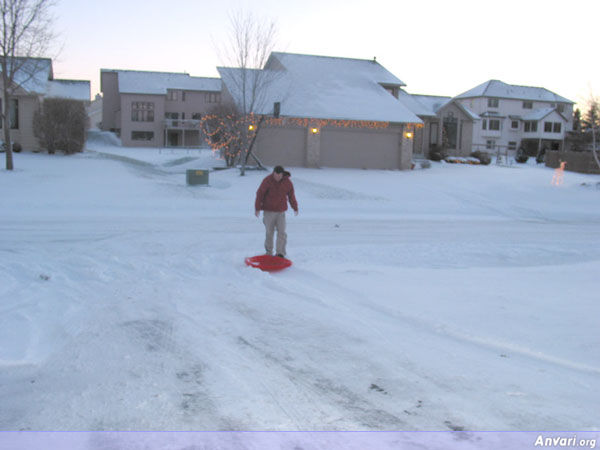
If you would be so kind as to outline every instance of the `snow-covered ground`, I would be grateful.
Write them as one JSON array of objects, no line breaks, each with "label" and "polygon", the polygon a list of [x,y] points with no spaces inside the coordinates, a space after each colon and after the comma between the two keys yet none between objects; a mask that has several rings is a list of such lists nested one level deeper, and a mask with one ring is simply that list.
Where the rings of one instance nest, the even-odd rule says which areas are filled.
[{"label": "snow-covered ground", "polygon": [[600,430],[600,193],[598,176],[565,172],[563,186],[551,185],[553,170],[534,163],[509,167],[435,164],[430,169],[395,171],[290,168],[300,208],[299,216],[288,215],[288,255],[295,265],[274,275],[244,266],[244,257],[263,252],[264,226],[253,214],[254,194],[266,172],[211,171],[210,186],[186,186],[184,170],[223,166],[208,150],[125,149],[112,145],[106,135],[94,133],[84,153],[73,156],[16,153],[14,172],[0,171],[0,430]]}]

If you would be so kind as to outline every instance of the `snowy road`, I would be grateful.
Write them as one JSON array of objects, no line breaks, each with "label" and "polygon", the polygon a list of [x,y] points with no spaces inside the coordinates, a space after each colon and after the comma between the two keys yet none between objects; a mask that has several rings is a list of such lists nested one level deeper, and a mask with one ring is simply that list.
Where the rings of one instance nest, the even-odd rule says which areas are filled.
[{"label": "snowy road", "polygon": [[3,217],[0,223],[0,430],[480,430],[599,429],[600,386],[598,275],[600,264],[599,192],[579,186],[580,180],[596,180],[591,176],[568,174],[573,183],[553,190],[548,184],[552,172],[546,168],[440,167],[412,173],[293,169],[301,215],[289,218],[289,252],[295,266],[281,273],[268,274],[243,266],[243,257],[261,251],[262,224],[252,216],[252,196],[264,172],[240,178],[232,171],[212,172],[211,188],[186,188],[181,173],[155,162],[152,170],[87,154],[70,158],[18,155],[16,173],[0,175]]}]

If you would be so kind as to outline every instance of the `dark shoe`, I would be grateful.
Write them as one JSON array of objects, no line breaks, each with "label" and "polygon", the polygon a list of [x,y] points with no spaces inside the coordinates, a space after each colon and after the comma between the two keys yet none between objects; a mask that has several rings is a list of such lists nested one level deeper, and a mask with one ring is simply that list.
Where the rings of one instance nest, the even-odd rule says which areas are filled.
[{"label": "dark shoe", "polygon": [[275,256],[279,257],[284,258],[284,255],[282,254],[278,254]]}]

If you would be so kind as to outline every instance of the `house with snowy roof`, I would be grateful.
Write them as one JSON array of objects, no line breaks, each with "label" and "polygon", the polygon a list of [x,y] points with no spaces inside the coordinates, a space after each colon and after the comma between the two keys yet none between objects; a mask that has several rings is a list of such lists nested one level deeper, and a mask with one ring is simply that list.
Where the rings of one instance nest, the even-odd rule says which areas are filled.
[{"label": "house with snowy roof", "polygon": [[472,150],[479,150],[495,152],[499,149],[513,151],[521,147],[532,156],[542,150],[559,150],[563,148],[566,132],[571,130],[574,102],[544,88],[538,87],[511,85],[498,80],[490,80],[453,98],[452,103],[461,106],[473,114],[477,123],[473,130],[465,132],[462,120],[458,120],[451,110],[444,107],[438,111],[442,125],[445,141],[450,152],[457,154],[468,154]]},{"label": "house with snowy roof", "polygon": [[221,101],[221,80],[217,78],[201,77],[193,77],[186,73],[156,72],[128,70],[101,69],[102,113],[101,129],[114,132],[119,135],[124,146],[181,147],[192,147],[204,145],[204,138],[200,129],[200,118]]},{"label": "house with snowy roof", "polygon": [[418,156],[429,157],[431,151],[442,148],[452,156],[467,156],[474,151],[479,150],[494,153],[501,151],[515,151],[520,147],[533,156],[541,150],[558,150],[563,148],[566,132],[572,129],[573,102],[544,88],[510,85],[498,80],[490,80],[464,93],[452,98],[403,93],[399,98],[424,121],[424,127],[415,132],[414,154]]},{"label": "house with snowy roof", "polygon": [[[15,58],[14,74],[14,82],[9,108],[9,116],[11,131],[11,139],[14,143],[18,143],[23,149],[40,150],[40,144],[34,134],[33,119],[35,112],[39,110],[44,98],[62,98],[80,101],[87,104],[90,100],[90,80],[80,80],[54,79],[52,60],[47,58]],[[0,108],[4,101],[3,94],[0,90]]]},{"label": "house with snowy roof", "polygon": [[[260,127],[253,150],[262,163],[269,165],[393,169],[409,169],[412,161],[412,138],[415,127],[424,122],[398,98],[404,83],[375,60],[367,60],[276,52],[272,52],[264,67],[259,70],[218,67],[223,84],[223,102],[237,105],[239,110],[241,105],[253,101],[252,112],[270,118]],[[243,86],[257,87],[253,94]]]}]

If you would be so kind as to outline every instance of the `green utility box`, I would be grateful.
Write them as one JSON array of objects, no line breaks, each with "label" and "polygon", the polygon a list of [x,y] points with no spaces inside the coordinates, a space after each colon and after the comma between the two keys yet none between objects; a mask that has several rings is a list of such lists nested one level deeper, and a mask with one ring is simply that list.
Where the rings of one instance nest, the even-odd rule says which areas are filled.
[{"label": "green utility box", "polygon": [[186,170],[186,175],[187,185],[208,185],[209,179],[209,170]]}]

